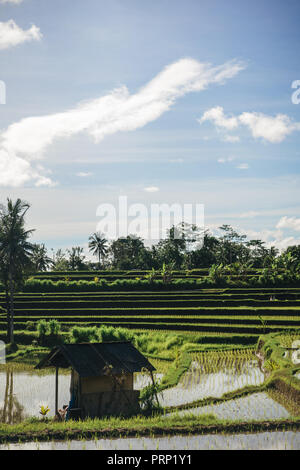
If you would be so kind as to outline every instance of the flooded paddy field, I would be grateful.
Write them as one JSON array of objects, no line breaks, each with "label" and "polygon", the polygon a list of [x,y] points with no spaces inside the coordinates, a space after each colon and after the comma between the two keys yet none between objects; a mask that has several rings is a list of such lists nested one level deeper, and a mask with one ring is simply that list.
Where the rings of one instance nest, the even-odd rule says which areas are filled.
[{"label": "flooded paddy field", "polygon": [[[300,411],[294,415],[266,392],[257,392],[237,398],[203,406],[191,405],[195,401],[207,398],[221,398],[224,393],[232,392],[246,386],[261,386],[264,382],[264,376],[253,350],[246,350],[199,353],[191,353],[191,364],[188,371],[182,375],[177,385],[158,394],[160,403],[163,407],[178,406],[179,410],[166,411],[164,417],[179,415],[184,423],[184,418],[189,416],[212,415],[217,419],[235,422],[272,421],[300,416]],[[0,445],[0,450],[18,449],[31,450],[36,449],[47,450],[51,449],[64,450],[72,449],[125,450],[172,450],[181,449],[194,450],[241,449],[300,450],[300,432],[286,431],[284,427],[277,431],[275,426],[274,431],[266,432],[246,433],[226,434],[201,435],[127,438],[105,439],[58,441],[5,444]],[[39,371],[19,366],[14,369],[10,366],[2,366],[0,370],[0,423],[20,423],[30,417],[38,418],[41,405],[48,406],[50,410],[49,416],[54,416],[55,388],[55,373],[51,371]],[[59,407],[69,403],[70,373],[62,370],[59,375]],[[143,372],[134,375],[134,389],[139,390],[151,383],[151,377]],[[157,369],[155,376],[155,381],[160,382],[167,372],[166,363],[162,364],[157,360],[155,364]],[[190,404],[190,409],[179,408]]]},{"label": "flooded paddy field", "polygon": [[211,397],[217,398],[221,397],[224,393],[236,390],[246,386],[263,384],[264,380],[264,373],[260,370],[257,359],[255,359],[252,351],[247,351],[240,355],[236,354],[234,355],[224,352],[222,354],[208,353],[193,354],[193,359],[190,368],[183,376],[177,386],[164,391],[160,399],[162,406],[175,406],[182,405],[206,398]]},{"label": "flooded paddy field", "polygon": [[218,434],[187,436],[172,436],[149,438],[134,438],[86,440],[61,442],[37,443],[11,444],[0,445],[0,450],[98,450],[157,450],[231,450],[300,450],[300,433],[291,431],[279,432],[275,431],[252,434],[238,434],[232,435]]},{"label": "flooded paddy field", "polygon": [[[222,403],[192,408],[175,412],[180,416],[212,414],[219,419],[238,421],[266,421],[282,419],[291,417],[290,413],[282,406],[268,396],[267,393],[254,393],[244,397],[228,401]],[[166,415],[169,416],[170,412]]]},{"label": "flooded paddy field", "polygon": [[[193,354],[190,368],[181,378],[177,386],[165,390],[159,394],[159,403],[164,407],[183,405],[209,397],[219,398],[225,393],[250,385],[261,385],[264,380],[264,375],[259,368],[258,363],[255,359],[252,351],[247,350],[240,353],[232,354],[228,352],[218,353],[197,353]],[[6,370],[3,366],[0,372],[0,422],[17,423],[31,416],[38,417],[41,405],[50,407],[49,417],[54,415],[55,399],[55,375],[54,371],[43,372],[34,370],[22,370],[22,368],[13,369],[8,366]],[[70,373],[66,371],[60,371],[58,385],[59,408],[70,402]],[[149,375],[137,372],[134,376],[134,389],[139,390],[151,383]],[[155,375],[155,381],[160,382],[164,374],[159,371],[160,365]],[[270,402],[263,400],[261,404],[262,409]],[[251,401],[247,409],[251,410]],[[251,419],[251,412],[248,418]],[[164,369],[165,365],[160,368]]]},{"label": "flooded paddy field", "polygon": [[[24,419],[31,417],[39,417],[40,406],[47,406],[51,409],[48,416],[54,416],[55,402],[55,373],[53,372],[47,374],[34,371],[26,371],[14,370],[9,368],[5,371],[0,371],[0,422],[11,424],[21,423]],[[67,372],[59,374],[58,387],[59,407],[69,403],[70,399],[70,385],[71,375]],[[151,378],[147,374],[137,373],[134,377],[134,389],[139,390],[151,383]],[[156,374],[158,380],[162,379],[162,374]]]}]

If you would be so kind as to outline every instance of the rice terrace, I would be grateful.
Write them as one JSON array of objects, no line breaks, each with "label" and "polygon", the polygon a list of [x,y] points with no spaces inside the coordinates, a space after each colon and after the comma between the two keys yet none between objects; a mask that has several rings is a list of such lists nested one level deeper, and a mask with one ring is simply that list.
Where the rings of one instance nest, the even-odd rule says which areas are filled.
[{"label": "rice terrace", "polygon": [[[255,449],[259,448],[300,449],[300,323],[299,318],[300,290],[299,286],[300,267],[298,247],[292,247],[280,255],[262,247],[259,253],[242,243],[231,227],[223,226],[224,238],[218,239],[206,232],[203,246],[191,254],[196,257],[205,254],[206,246],[214,238],[215,248],[209,254],[217,259],[209,268],[175,268],[164,261],[161,268],[143,269],[119,269],[113,265],[139,263],[139,257],[148,251],[140,240],[130,236],[112,243],[110,265],[108,243],[96,233],[89,238],[90,250],[96,254],[105,251],[105,256],[97,262],[87,262],[78,246],[65,254],[60,250],[53,259],[48,256],[45,246],[30,244],[24,216],[30,206],[19,200],[14,203],[9,200],[2,210],[1,252],[3,257],[0,329],[3,362],[0,366],[0,448],[5,449],[148,449],[164,447],[175,449],[182,445],[189,449]],[[166,248],[174,247],[182,264],[193,261],[183,239],[172,239],[173,227],[151,259],[152,264],[159,263],[159,256],[165,256]],[[23,258],[17,248],[12,264],[5,265],[7,230],[13,229],[23,248]],[[123,244],[122,259],[118,259],[113,250],[116,243]],[[231,263],[216,263],[219,256],[235,258]],[[138,242],[137,256],[128,257],[128,252]],[[17,266],[19,276],[5,276]],[[242,250],[248,261],[238,261]]]},{"label": "rice terrace", "polygon": [[182,465],[203,464],[201,451],[300,450],[300,137],[299,0],[0,0],[0,451],[38,451],[99,450],[97,465],[122,465],[143,470],[150,465]]}]

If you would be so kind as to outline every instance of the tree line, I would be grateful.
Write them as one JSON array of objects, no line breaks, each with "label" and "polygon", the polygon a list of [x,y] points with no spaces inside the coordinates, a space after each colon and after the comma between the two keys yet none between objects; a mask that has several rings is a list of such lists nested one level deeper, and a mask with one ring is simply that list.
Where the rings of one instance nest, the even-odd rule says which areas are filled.
[{"label": "tree line", "polygon": [[[50,258],[44,245],[35,245],[33,255],[34,268],[37,272],[51,269],[55,271],[112,269],[121,270],[139,269],[143,270],[160,269],[165,263],[172,269],[180,270],[208,268],[216,264],[230,265],[238,263],[254,268],[265,268],[272,265],[279,256],[279,250],[273,246],[268,248],[262,240],[258,239],[248,240],[246,235],[237,233],[230,225],[222,225],[219,229],[221,234],[218,238],[207,230],[202,231],[196,227],[192,227],[192,238],[187,236],[183,223],[183,227],[171,227],[168,231],[166,238],[151,246],[146,246],[143,239],[134,235],[130,235],[109,242],[102,233],[95,233],[89,237],[89,250],[96,258],[97,262],[87,261],[83,247],[76,246],[64,251],[60,249]],[[283,255],[290,253],[300,262],[300,245],[288,247],[283,253]],[[181,238],[174,235],[180,229]]]},{"label": "tree line", "polygon": [[19,199],[14,202],[9,198],[6,204],[0,205],[0,280],[4,288],[9,342],[13,343],[14,298],[16,291],[21,291],[25,278],[37,271],[58,270],[56,271],[79,270],[116,269],[124,270],[137,269],[149,270],[164,269],[167,276],[171,269],[184,269],[209,268],[211,277],[218,279],[223,276],[228,266],[240,276],[251,268],[264,268],[265,275],[271,275],[271,271],[282,269],[291,272],[299,272],[300,266],[300,245],[288,247],[286,251],[280,255],[275,247],[267,248],[262,240],[248,240],[246,235],[238,233],[229,225],[223,225],[219,228],[221,234],[218,238],[206,230],[202,231],[197,227],[182,223],[179,227],[172,227],[168,230],[167,237],[151,247],[145,246],[143,239],[132,235],[115,240],[109,243],[101,233],[93,233],[88,240],[89,251],[97,258],[95,263],[86,260],[83,247],[77,246],[65,251],[58,249],[51,258],[44,244],[31,243],[30,238],[35,230],[25,228],[25,217],[30,207],[28,203]]}]

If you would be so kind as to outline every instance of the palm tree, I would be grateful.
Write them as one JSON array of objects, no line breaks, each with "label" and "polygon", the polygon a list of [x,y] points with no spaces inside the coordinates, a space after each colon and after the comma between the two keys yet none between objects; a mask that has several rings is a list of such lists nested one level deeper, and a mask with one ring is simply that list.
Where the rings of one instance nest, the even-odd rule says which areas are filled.
[{"label": "palm tree", "polygon": [[53,261],[47,254],[47,250],[44,244],[34,244],[34,246],[31,259],[34,266],[35,271],[47,271],[48,268],[53,265]]},{"label": "palm tree", "polygon": [[101,258],[103,259],[107,253],[108,249],[107,245],[107,241],[102,235],[100,232],[96,232],[91,236],[89,238],[89,250],[94,254],[92,255],[98,256],[99,262],[99,269],[101,269]]},{"label": "palm tree", "polygon": [[0,277],[5,289],[7,316],[7,330],[8,342],[14,343],[14,296],[16,291],[22,283],[26,270],[32,267],[31,257],[33,250],[33,245],[27,241],[34,230],[25,230],[25,215],[29,209],[30,205],[18,198],[14,204],[11,199],[7,199],[7,206],[1,205],[0,208]]}]

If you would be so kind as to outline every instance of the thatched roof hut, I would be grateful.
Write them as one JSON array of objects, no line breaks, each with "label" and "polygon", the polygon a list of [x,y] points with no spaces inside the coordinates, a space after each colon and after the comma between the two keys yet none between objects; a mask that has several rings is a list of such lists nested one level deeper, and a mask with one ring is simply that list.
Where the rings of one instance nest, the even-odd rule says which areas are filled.
[{"label": "thatched roof hut", "polygon": [[71,368],[70,405],[69,403],[70,416],[84,417],[99,417],[111,415],[129,415],[139,411],[139,392],[133,389],[133,374],[145,368],[149,371],[153,380],[152,373],[155,369],[149,361],[129,342],[105,342],[99,343],[65,344],[56,347],[35,367],[39,369],[50,367],[56,367],[55,408],[58,412],[58,368]]}]

